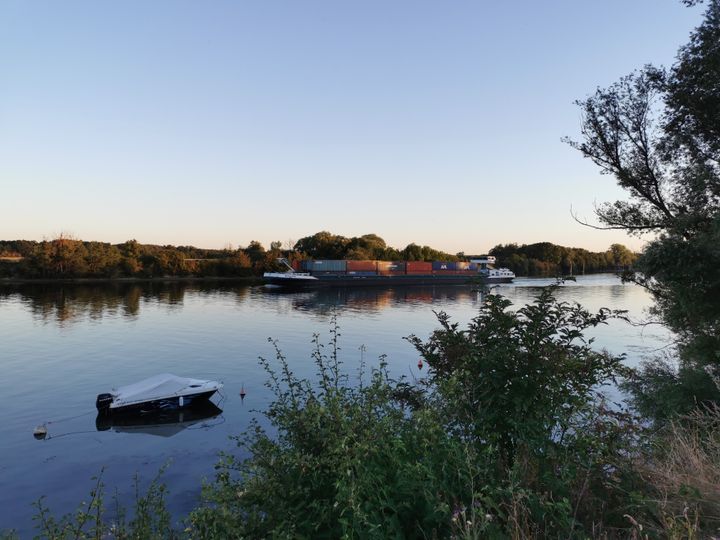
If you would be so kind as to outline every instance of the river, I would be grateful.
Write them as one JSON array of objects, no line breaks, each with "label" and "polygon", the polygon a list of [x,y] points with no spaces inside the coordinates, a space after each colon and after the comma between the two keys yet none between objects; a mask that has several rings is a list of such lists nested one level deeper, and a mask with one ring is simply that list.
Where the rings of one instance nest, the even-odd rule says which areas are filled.
[{"label": "river", "polygon": [[[369,366],[384,354],[393,375],[417,376],[418,354],[403,337],[412,334],[425,338],[438,326],[433,311],[445,311],[464,326],[477,312],[482,297],[467,287],[342,288],[284,294],[267,288],[215,284],[150,283],[136,284],[0,286],[0,360],[3,376],[0,385],[0,406],[4,415],[0,430],[0,530],[15,528],[23,538],[33,535],[33,503],[42,496],[55,515],[72,511],[88,494],[101,470],[109,501],[116,489],[121,502],[132,504],[136,472],[144,486],[164,464],[169,464],[162,478],[169,490],[168,505],[175,517],[183,516],[197,503],[202,478],[212,479],[219,452],[235,449],[230,436],[241,433],[270,399],[257,357],[275,358],[270,338],[276,339],[297,375],[312,377],[315,369],[311,359],[313,334],[327,343],[332,316],[336,316],[340,329],[341,358],[348,373],[355,371],[362,357]],[[95,395],[162,372],[224,381],[224,397],[216,397],[222,413],[167,426],[96,426]],[[602,307],[627,310],[632,319],[641,320],[652,301],[643,289],[607,274],[580,277],[559,287],[556,294],[561,300],[576,301],[592,311]],[[636,326],[617,320],[592,331],[598,348],[625,355],[631,366],[669,343],[669,334],[659,326]],[[495,289],[518,306],[530,302],[551,279],[519,279]],[[43,440],[33,438],[34,427],[46,423],[49,435]]]}]

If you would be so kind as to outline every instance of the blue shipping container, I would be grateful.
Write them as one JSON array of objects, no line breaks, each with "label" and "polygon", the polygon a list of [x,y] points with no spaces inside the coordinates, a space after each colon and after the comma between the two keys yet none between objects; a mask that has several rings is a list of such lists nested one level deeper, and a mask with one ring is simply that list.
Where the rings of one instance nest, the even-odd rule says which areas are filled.
[{"label": "blue shipping container", "polygon": [[457,268],[455,262],[435,261],[432,264],[433,271],[446,270],[456,270]]},{"label": "blue shipping container", "polygon": [[317,260],[313,261],[311,271],[314,272],[345,272],[347,268],[347,261],[343,260]]}]

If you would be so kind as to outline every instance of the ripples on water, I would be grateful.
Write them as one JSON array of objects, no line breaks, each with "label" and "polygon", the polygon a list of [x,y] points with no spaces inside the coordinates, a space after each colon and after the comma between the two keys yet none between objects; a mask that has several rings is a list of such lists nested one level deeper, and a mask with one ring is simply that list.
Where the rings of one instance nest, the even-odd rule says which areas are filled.
[{"label": "ripples on water", "polygon": [[[367,364],[384,354],[394,375],[416,376],[417,353],[402,337],[412,334],[425,338],[438,326],[433,311],[445,311],[463,325],[477,313],[482,297],[467,287],[342,288],[290,293],[258,287],[211,284],[154,283],[150,284],[0,286],[0,360],[3,372],[0,400],[4,421],[0,428],[0,529],[17,527],[24,537],[32,534],[32,502],[44,494],[54,512],[69,512],[90,492],[92,477],[101,471],[110,494],[117,488],[121,501],[132,501],[132,476],[138,471],[147,481],[168,461],[173,462],[163,477],[170,490],[169,506],[179,516],[196,504],[202,477],[211,478],[218,451],[233,449],[229,436],[241,433],[256,409],[262,409],[270,397],[263,386],[265,375],[257,364],[257,356],[274,357],[268,337],[277,339],[297,375],[313,377],[312,337],[316,332],[327,342],[330,319],[336,313],[341,330],[341,356],[348,371],[356,371],[362,353]],[[94,400],[98,393],[162,372],[224,381],[226,390],[220,413],[158,430],[144,426],[113,426],[99,432],[96,426]],[[627,310],[632,318],[640,320],[652,301],[644,290],[609,275],[583,276],[558,288],[556,295],[561,300],[576,301],[592,311],[602,307]],[[660,326],[636,327],[618,320],[592,331],[598,346],[617,354],[626,353],[628,363],[635,366],[642,357],[667,345],[669,336]],[[496,288],[518,306],[532,301],[541,288],[554,280],[518,279],[515,283]],[[49,438],[42,441],[33,440],[33,427],[48,421]],[[241,385],[248,392],[244,402],[238,396]]]}]

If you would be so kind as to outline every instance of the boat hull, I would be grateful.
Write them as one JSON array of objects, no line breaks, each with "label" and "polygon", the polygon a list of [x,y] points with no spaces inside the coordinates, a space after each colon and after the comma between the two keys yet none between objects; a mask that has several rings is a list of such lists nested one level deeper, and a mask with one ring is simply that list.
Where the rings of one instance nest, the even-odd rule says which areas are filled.
[{"label": "boat hull", "polygon": [[106,409],[101,410],[102,413],[114,415],[156,413],[162,411],[169,411],[203,406],[207,403],[211,396],[218,391],[214,389],[200,393],[177,396],[163,397],[146,401],[119,406],[115,406],[111,405]]}]

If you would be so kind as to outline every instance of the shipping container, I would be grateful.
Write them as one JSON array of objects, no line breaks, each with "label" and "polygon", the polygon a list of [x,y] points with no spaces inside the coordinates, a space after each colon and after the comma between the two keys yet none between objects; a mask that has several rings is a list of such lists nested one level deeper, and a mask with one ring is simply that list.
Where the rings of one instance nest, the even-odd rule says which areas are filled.
[{"label": "shipping container", "polygon": [[455,263],[456,267],[456,270],[468,270],[470,266],[470,263],[468,262],[457,262]]},{"label": "shipping container", "polygon": [[399,273],[404,274],[406,270],[406,263],[402,261],[377,261],[377,270],[379,274],[395,273]]},{"label": "shipping container", "polygon": [[456,262],[436,261],[432,262],[432,267],[433,271],[456,270]]},{"label": "shipping container", "polygon": [[371,260],[347,260],[347,272],[357,271],[366,272],[370,271],[375,272],[377,271],[377,261]]},{"label": "shipping container", "polygon": [[311,272],[345,272],[347,269],[347,261],[343,260],[317,260],[312,261]]},{"label": "shipping container", "polygon": [[293,270],[298,271],[301,269],[301,261],[297,260],[293,260],[291,263],[291,268],[292,266]]},{"label": "shipping container", "polygon": [[376,276],[378,272],[374,271],[358,271],[352,270],[354,271],[347,271],[347,275],[350,276]]},{"label": "shipping container", "polygon": [[431,262],[419,261],[408,261],[406,264],[406,268],[408,273],[424,273],[431,274],[433,266]]}]

